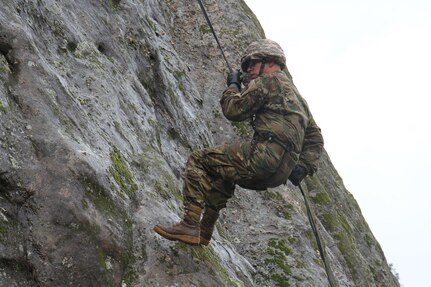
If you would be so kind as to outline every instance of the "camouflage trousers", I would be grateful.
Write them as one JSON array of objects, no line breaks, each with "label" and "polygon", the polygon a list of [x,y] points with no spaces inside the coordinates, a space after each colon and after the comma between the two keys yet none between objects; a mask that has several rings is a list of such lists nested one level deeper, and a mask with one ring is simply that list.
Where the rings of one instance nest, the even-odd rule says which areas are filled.
[{"label": "camouflage trousers", "polygon": [[265,140],[258,140],[254,145],[249,142],[240,142],[213,147],[193,152],[189,157],[185,170],[184,179],[183,195],[186,202],[194,202],[204,207],[205,205],[217,210],[224,208],[228,200],[234,195],[235,184],[248,189],[259,190],[263,190],[269,187],[276,187],[286,182],[298,159],[298,155],[294,153],[289,153],[276,143]]}]

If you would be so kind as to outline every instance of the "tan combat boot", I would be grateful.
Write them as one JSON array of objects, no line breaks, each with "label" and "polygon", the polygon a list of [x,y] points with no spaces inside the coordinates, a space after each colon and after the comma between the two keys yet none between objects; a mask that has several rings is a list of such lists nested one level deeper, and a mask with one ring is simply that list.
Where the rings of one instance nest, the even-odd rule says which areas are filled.
[{"label": "tan combat boot", "polygon": [[200,244],[205,245],[209,245],[210,240],[211,240],[215,224],[219,216],[219,213],[215,210],[210,208],[206,208],[201,222],[200,239]]},{"label": "tan combat boot", "polygon": [[185,205],[185,210],[184,219],[180,222],[170,227],[160,226],[162,225],[157,225],[154,227],[154,231],[165,238],[169,240],[176,241],[181,241],[188,244],[195,245],[199,244],[200,240],[200,219],[203,209],[197,205],[191,204]]}]

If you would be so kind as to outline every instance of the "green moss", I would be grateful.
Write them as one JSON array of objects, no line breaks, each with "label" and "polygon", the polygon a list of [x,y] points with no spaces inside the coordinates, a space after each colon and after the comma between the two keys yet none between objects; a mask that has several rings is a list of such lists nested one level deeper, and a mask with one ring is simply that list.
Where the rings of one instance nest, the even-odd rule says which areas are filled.
[{"label": "green moss", "polygon": [[[330,200],[328,193],[325,188],[323,184],[321,182],[319,177],[317,176],[310,176],[309,178],[308,176],[305,182],[307,186],[307,188],[310,192],[311,193],[312,191],[317,192],[321,192],[325,193],[324,198],[324,200]],[[327,196],[328,198],[325,197]]]},{"label": "green moss", "polygon": [[209,33],[211,32],[211,28],[208,26],[210,25],[204,24],[199,27],[199,31],[204,34]]},{"label": "green moss", "polygon": [[170,139],[178,141],[183,147],[187,149],[191,149],[191,147],[186,138],[179,133],[176,129],[172,128],[170,128],[167,133],[168,133],[168,136]]},{"label": "green moss", "polygon": [[305,281],[305,278],[301,276],[297,275],[292,275],[292,277],[296,280],[302,282],[300,281]]},{"label": "green moss", "polygon": [[292,216],[290,213],[291,212],[285,211],[282,212],[283,218],[285,218],[287,220],[291,220]]},{"label": "green moss", "polygon": [[110,9],[111,9],[115,11],[117,11],[119,8],[121,0],[109,0],[109,5]]},{"label": "green moss", "polygon": [[120,188],[120,192],[126,194],[131,194],[136,191],[138,187],[134,180],[133,174],[131,172],[127,167],[119,150],[115,146],[110,154],[110,157],[113,165],[109,168],[109,172],[114,179],[117,184]]},{"label": "green moss", "polygon": [[187,94],[186,91],[184,84],[183,78],[186,72],[178,70],[174,72],[173,73],[173,74],[178,83],[178,89],[185,95]]},{"label": "green moss", "polygon": [[289,243],[293,244],[294,243],[298,242],[298,238],[294,236],[289,236],[288,239]]},{"label": "green moss", "polygon": [[360,208],[357,202],[353,196],[352,194],[348,193],[347,192],[345,199],[348,203],[348,206],[353,209],[357,211],[359,213],[361,212]]},{"label": "green moss", "polygon": [[352,230],[350,225],[346,219],[341,213],[337,211],[334,211],[329,213],[323,214],[322,219],[322,223],[325,227],[327,229],[333,233],[342,232],[341,228],[345,231],[342,231],[346,233],[350,236],[352,234]]},{"label": "green moss", "polygon": [[335,233],[334,237],[336,240],[336,244],[338,248],[342,254],[345,261],[354,279],[358,277],[356,265],[360,267],[361,263],[358,259],[358,255],[356,253],[356,248],[352,241],[350,237],[346,235],[346,233],[341,232],[336,234]]},{"label": "green moss", "polygon": [[326,192],[320,192],[313,196],[310,196],[310,200],[311,199],[313,203],[321,205],[326,205],[331,203],[331,200],[329,196]]},{"label": "green moss", "polygon": [[305,268],[305,263],[300,259],[298,258],[295,260],[296,264],[296,268],[300,269]]},{"label": "green moss", "polygon": [[239,287],[244,286],[244,283],[236,279],[230,277],[228,272],[225,267],[221,264],[220,260],[214,251],[211,247],[198,247],[194,248],[191,248],[191,252],[194,259],[202,262],[211,270],[215,271],[221,277],[224,282],[223,286],[232,287]]},{"label": "green moss", "polygon": [[81,105],[85,105],[89,104],[91,100],[87,98],[87,99],[79,97],[77,99]]},{"label": "green moss", "polygon": [[145,16],[145,18],[150,26],[153,30],[154,31],[156,32],[157,30],[157,28],[154,22],[147,16]]},{"label": "green moss", "polygon": [[306,238],[310,241],[312,245],[314,250],[317,250],[318,248],[316,241],[313,234],[311,230],[307,230],[305,234]]},{"label": "green moss", "polygon": [[[133,167],[140,171],[143,174],[147,174],[150,170],[150,168],[154,168],[151,161],[150,161],[146,155],[146,153],[144,153],[136,157],[133,157],[132,163]],[[149,150],[153,150],[149,147],[148,145]],[[158,167],[161,164],[157,164]]]},{"label": "green moss", "polygon": [[142,80],[141,83],[146,91],[147,91],[150,97],[151,98],[153,99],[157,97],[157,91],[154,82],[151,80],[146,81]]},{"label": "green moss", "polygon": [[98,236],[100,235],[101,229],[99,225],[89,222],[81,222],[78,226],[78,230],[84,233],[94,240],[97,240]]},{"label": "green moss", "polygon": [[359,253],[355,244],[352,239],[353,237],[351,228],[344,216],[339,212],[334,211],[323,215],[322,219],[322,223],[325,227],[325,228],[331,232],[335,240],[337,246],[343,256],[347,266],[351,273],[354,280],[359,279],[360,274],[358,272],[357,266],[362,264]]},{"label": "green moss", "polygon": [[156,193],[160,195],[168,205],[170,208],[175,209],[174,204],[173,206],[173,201],[181,201],[183,200],[183,196],[181,191],[177,188],[176,187],[174,183],[174,180],[171,175],[166,172],[162,170],[160,173],[159,179],[153,181],[154,183],[154,189]]},{"label": "green moss", "polygon": [[62,25],[62,23],[56,20],[54,20],[53,24],[51,26],[52,31],[55,36],[62,38],[64,38],[65,34]]},{"label": "green moss", "polygon": [[96,247],[96,252],[98,257],[99,263],[99,264],[102,268],[106,270],[107,269],[106,262],[106,257],[107,257],[104,251],[100,247]]},{"label": "green moss", "polygon": [[[126,239],[127,251],[118,252],[113,256],[120,264],[124,272],[123,282],[130,284],[136,277],[136,276],[131,267],[135,261],[133,254],[133,223],[128,214],[115,205],[115,202],[110,197],[107,190],[102,186],[96,182],[88,178],[84,178],[80,180],[86,188],[86,195],[88,198],[101,213],[108,215],[121,226]],[[99,260],[99,264],[104,270],[105,275],[104,279],[106,284],[105,286],[115,286],[112,280],[111,272],[107,264],[108,258],[103,249],[98,247],[96,250]],[[99,226],[91,223],[81,223],[78,229],[89,235],[94,240],[96,240],[100,234],[101,230]],[[89,207],[87,202],[84,198],[81,202],[85,208]]]},{"label": "green moss", "polygon": [[133,255],[133,249],[132,251],[133,246],[128,247],[130,248],[129,252],[125,253],[122,254],[121,259],[121,265],[122,265],[124,269],[124,273],[122,283],[126,284],[126,286],[132,286],[132,283],[138,278],[138,274],[134,271],[132,267],[135,262],[136,262],[136,258]]},{"label": "green moss", "polygon": [[317,257],[313,258],[313,261],[318,265],[322,267],[324,267],[324,264],[319,254]]},{"label": "green moss", "polygon": [[108,256],[105,253],[102,248],[98,247],[96,247],[96,250],[99,262],[99,266],[101,266],[103,270],[104,275],[103,279],[104,279],[105,286],[111,287],[115,287],[115,285],[113,281],[112,271],[111,270],[111,266],[109,266]]},{"label": "green moss", "polygon": [[0,100],[0,112],[6,113],[7,109],[6,111],[6,108]]},{"label": "green moss", "polygon": [[271,239],[268,244],[271,248],[281,251],[286,257],[292,253],[292,249],[286,245],[286,241],[283,239],[280,240],[276,239]]},{"label": "green moss", "polygon": [[154,187],[157,193],[160,194],[163,199],[167,200],[171,198],[171,196],[168,190],[167,191],[157,179],[154,184]]},{"label": "green moss", "polygon": [[[81,183],[86,187],[86,195],[88,198],[94,205],[98,210],[108,214],[117,219],[125,218],[123,214],[115,204],[113,200],[111,199],[108,191],[102,186],[98,182],[86,177],[81,179]],[[87,202],[84,198],[81,202],[85,208],[89,207]]]},{"label": "green moss", "polygon": [[182,79],[181,78],[185,75],[185,72],[181,70],[176,70],[173,74],[174,76],[178,81]]},{"label": "green moss", "polygon": [[179,90],[184,94],[182,95],[186,95],[186,91],[183,81],[180,81],[179,84],[178,89],[179,87]]},{"label": "green moss", "polygon": [[276,273],[271,276],[271,279],[276,282],[277,286],[288,286],[288,277],[292,274],[291,267],[287,262],[287,257],[292,253],[292,249],[287,245],[285,240],[274,239],[270,239],[269,243],[268,241],[267,254],[271,256],[264,261],[270,266],[278,267],[276,268],[281,269],[282,273]]},{"label": "green moss", "polygon": [[352,229],[346,218],[342,213],[338,212],[338,218],[340,222],[342,227],[343,227],[344,231],[348,233],[348,235],[352,235],[353,233]]},{"label": "green moss", "polygon": [[226,34],[230,36],[235,39],[236,38],[241,34],[243,30],[241,29],[232,29],[232,27],[229,28],[231,29],[222,28],[221,31],[222,34]]},{"label": "green moss", "polygon": [[171,85],[169,82],[168,87],[168,94],[170,98],[172,103],[177,103],[177,100],[175,96],[174,90],[173,90]]},{"label": "green moss", "polygon": [[77,48],[77,44],[74,42],[68,42],[66,46],[66,47],[69,52],[73,53],[75,52]]},{"label": "green moss", "polygon": [[266,200],[285,201],[284,200],[281,194],[278,192],[268,191],[268,190],[263,193],[263,198]]},{"label": "green moss", "polygon": [[283,287],[288,287],[290,286],[289,282],[289,278],[281,274],[273,274],[272,273],[271,278],[276,284],[276,286]]}]

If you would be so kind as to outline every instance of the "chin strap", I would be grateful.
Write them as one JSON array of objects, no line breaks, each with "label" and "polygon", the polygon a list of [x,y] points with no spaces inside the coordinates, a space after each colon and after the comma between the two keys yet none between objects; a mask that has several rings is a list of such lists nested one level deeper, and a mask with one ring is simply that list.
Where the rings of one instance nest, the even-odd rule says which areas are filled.
[{"label": "chin strap", "polygon": [[260,77],[263,73],[266,63],[267,62],[263,60],[261,63],[259,74]]}]

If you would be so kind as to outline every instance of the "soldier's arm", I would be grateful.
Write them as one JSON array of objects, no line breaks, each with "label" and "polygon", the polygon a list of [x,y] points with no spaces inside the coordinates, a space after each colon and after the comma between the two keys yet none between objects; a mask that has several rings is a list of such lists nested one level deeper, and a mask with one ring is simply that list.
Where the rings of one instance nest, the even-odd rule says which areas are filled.
[{"label": "soldier's arm", "polygon": [[248,119],[264,104],[265,98],[265,90],[261,87],[260,82],[256,81],[251,81],[247,87],[240,92],[234,88],[229,88],[224,91],[220,102],[222,109],[223,113],[228,120],[235,121],[243,121]]},{"label": "soldier's arm", "polygon": [[322,153],[324,143],[320,128],[318,127],[313,118],[312,117],[307,128],[306,128],[304,141],[299,161],[298,163],[306,166],[308,170],[311,176],[317,169],[319,160]]}]

